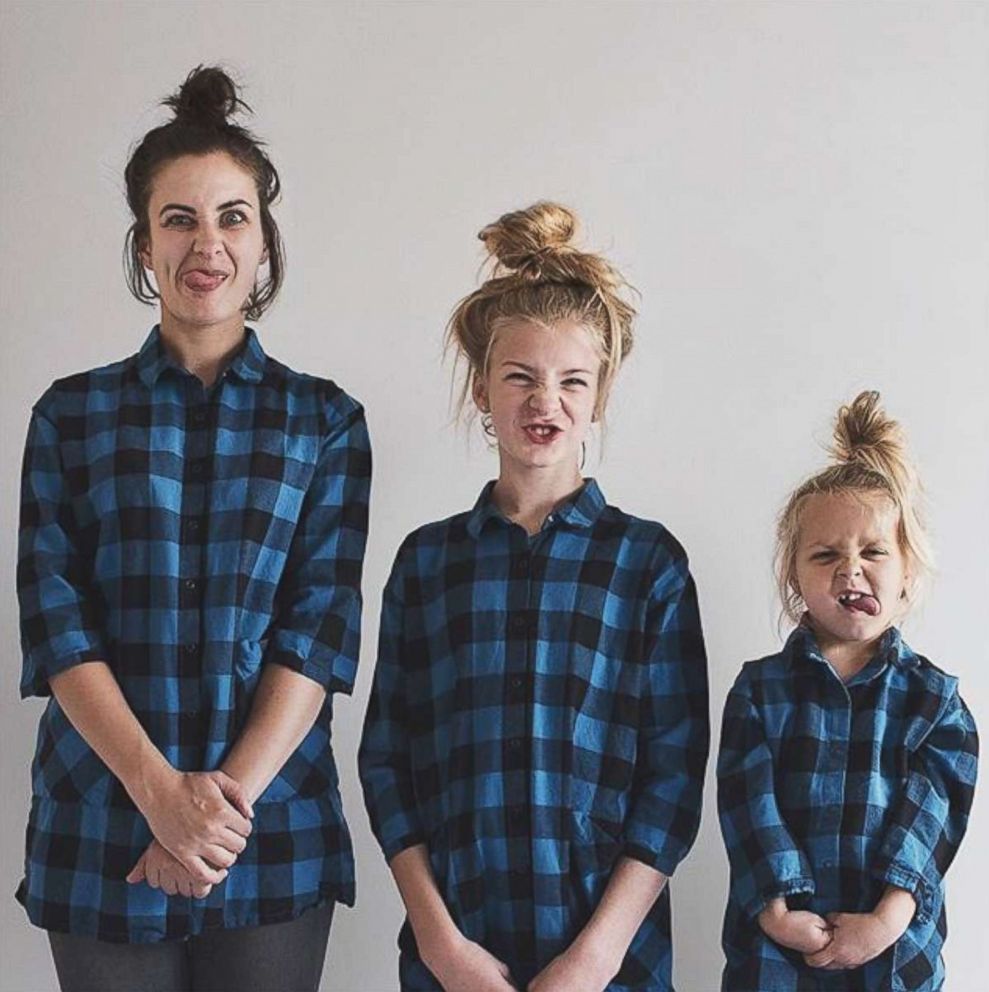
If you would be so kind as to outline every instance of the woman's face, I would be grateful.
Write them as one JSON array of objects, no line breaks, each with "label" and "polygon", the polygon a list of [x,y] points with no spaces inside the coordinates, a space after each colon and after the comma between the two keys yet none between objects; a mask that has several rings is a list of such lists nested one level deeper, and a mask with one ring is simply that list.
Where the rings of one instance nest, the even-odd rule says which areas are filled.
[{"label": "woman's face", "polygon": [[143,264],[153,271],[161,299],[163,330],[229,329],[243,326],[243,307],[256,282],[258,269],[266,257],[256,185],[253,176],[224,151],[201,155],[184,155],[164,165],[153,180],[149,206],[149,237],[141,252]]},{"label": "woman's face", "polygon": [[578,468],[581,446],[593,421],[601,360],[590,333],[576,321],[563,321],[548,328],[523,319],[500,326],[491,350],[487,374],[475,380],[474,399],[482,412],[490,413],[504,469]]}]

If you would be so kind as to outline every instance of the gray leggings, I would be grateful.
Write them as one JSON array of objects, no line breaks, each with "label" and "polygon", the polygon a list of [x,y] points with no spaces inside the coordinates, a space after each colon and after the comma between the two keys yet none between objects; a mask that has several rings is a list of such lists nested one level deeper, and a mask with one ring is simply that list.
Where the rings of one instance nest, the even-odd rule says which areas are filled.
[{"label": "gray leggings", "polygon": [[165,941],[149,944],[115,944],[84,937],[52,932],[48,933],[61,992],[274,992],[318,992],[334,906],[333,902],[307,911],[292,921],[255,927],[210,931],[183,941]]}]

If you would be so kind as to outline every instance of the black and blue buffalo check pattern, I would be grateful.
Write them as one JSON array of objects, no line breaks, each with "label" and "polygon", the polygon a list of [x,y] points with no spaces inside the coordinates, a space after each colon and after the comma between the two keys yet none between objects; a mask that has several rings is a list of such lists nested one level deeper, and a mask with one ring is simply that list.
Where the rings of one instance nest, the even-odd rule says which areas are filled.
[{"label": "black and blue buffalo check pattern", "polygon": [[251,329],[241,350],[211,390],[171,361],[155,328],[137,356],[55,382],[34,407],[24,461],[18,578],[23,652],[22,695],[50,695],[49,678],[88,659],[108,662],[131,708],[170,764],[183,771],[218,768],[244,725],[263,665],[278,663],[325,685],[328,698],[315,725],[256,804],[252,836],[226,880],[202,900],[173,896],[123,880],[152,838],[149,829],[121,786],[50,697],[38,731],[24,879],[17,893],[33,922],[47,929],[127,943],[179,938],[204,931],[286,920],[327,899],[354,902],[353,859],[330,742],[331,692],[352,689],[358,655],[361,605],[360,580],[367,525],[370,455],[362,408],[330,381],[295,373],[265,354]]},{"label": "black and blue buffalo check pattern", "polygon": [[[894,627],[883,635],[873,660],[845,684],[822,656],[812,632],[803,624],[794,631],[780,654],[745,664],[726,703],[718,767],[719,815],[731,866],[731,884],[722,938],[727,961],[721,987],[729,992],[803,992],[813,990],[934,992],[944,984],[941,949],[946,933],[943,879],[965,831],[975,786],[978,744],[975,723],[957,691],[957,681],[911,650]],[[912,892],[919,908],[905,934],[885,953],[857,969],[827,971],[806,966],[800,954],[781,948],[763,934],[755,918],[770,899],[784,895],[791,908],[806,908],[818,913],[871,911],[889,884]]]},{"label": "black and blue buffalo check pattern", "polygon": [[[590,480],[532,536],[499,514],[486,487],[473,510],[416,530],[402,544],[384,594],[377,667],[360,752],[360,772],[373,828],[388,860],[411,845],[427,845],[436,882],[459,930],[508,964],[518,988],[569,945],[591,916],[620,857],[629,855],[670,876],[690,848],[698,827],[709,734],[706,664],[695,591],[682,548],[663,527],[608,507],[595,481]],[[671,988],[670,898],[667,886],[638,933],[610,990]],[[408,923],[399,936],[401,985],[404,990],[440,989],[418,954]]]}]

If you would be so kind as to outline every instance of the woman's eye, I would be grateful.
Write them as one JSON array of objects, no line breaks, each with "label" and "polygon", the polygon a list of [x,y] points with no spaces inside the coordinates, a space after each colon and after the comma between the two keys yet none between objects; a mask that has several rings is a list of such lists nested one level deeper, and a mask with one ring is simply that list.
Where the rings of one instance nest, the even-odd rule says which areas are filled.
[{"label": "woman's eye", "polygon": [[163,222],[165,227],[186,227],[192,224],[192,218],[184,214],[167,215]]},{"label": "woman's eye", "polygon": [[231,210],[224,213],[221,217],[221,222],[225,227],[234,226],[247,222],[247,216],[241,210]]}]

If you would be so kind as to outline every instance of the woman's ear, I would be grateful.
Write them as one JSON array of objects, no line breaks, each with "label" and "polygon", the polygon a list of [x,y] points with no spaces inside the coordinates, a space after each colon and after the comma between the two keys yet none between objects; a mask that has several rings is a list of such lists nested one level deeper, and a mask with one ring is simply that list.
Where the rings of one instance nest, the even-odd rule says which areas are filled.
[{"label": "woman's ear", "polygon": [[488,399],[486,386],[481,375],[475,374],[472,380],[471,390],[473,400],[478,409],[482,414],[490,412],[490,405]]},{"label": "woman's ear", "polygon": [[149,270],[153,268],[152,264],[149,239],[145,237],[140,240],[138,244],[138,255],[142,265]]}]

